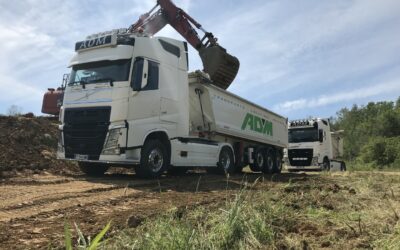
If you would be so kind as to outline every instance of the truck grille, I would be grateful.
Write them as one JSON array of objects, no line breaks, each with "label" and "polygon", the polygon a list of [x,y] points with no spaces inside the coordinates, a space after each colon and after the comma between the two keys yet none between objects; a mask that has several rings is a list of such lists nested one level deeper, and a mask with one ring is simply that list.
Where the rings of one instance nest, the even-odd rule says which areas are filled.
[{"label": "truck grille", "polygon": [[310,166],[312,161],[313,155],[313,149],[289,149],[288,152],[288,156],[290,163],[291,166]]},{"label": "truck grille", "polygon": [[102,150],[110,122],[111,107],[96,107],[94,108],[76,108],[66,109],[64,115],[64,126],[63,130],[65,151],[66,158],[75,159],[75,154],[84,155],[88,155],[88,160],[98,160]]}]

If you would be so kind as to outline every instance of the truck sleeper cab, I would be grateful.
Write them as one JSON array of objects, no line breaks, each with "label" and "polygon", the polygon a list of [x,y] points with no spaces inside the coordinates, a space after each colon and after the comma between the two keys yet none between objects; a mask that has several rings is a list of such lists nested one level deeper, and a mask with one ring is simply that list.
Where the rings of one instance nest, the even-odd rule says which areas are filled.
[{"label": "truck sleeper cab", "polygon": [[[76,53],[69,64],[72,69],[69,82],[66,87],[63,105],[60,116],[60,137],[58,149],[58,159],[78,161],[81,168],[87,174],[102,174],[111,166],[135,167],[136,173],[144,177],[157,177],[167,170],[183,170],[187,167],[204,167],[221,173],[239,171],[246,164],[256,165],[254,159],[258,158],[258,171],[273,172],[281,172],[283,149],[287,144],[287,119],[255,105],[213,85],[207,77],[200,73],[188,74],[188,55],[186,43],[168,38],[115,34],[90,37],[86,40],[76,44]],[[248,121],[244,123],[246,112],[260,118],[254,126]],[[259,126],[268,123],[271,128],[270,134],[257,132]],[[223,94],[229,102],[223,105],[217,102]],[[243,110],[235,119],[231,119],[235,114],[235,109]]]}]

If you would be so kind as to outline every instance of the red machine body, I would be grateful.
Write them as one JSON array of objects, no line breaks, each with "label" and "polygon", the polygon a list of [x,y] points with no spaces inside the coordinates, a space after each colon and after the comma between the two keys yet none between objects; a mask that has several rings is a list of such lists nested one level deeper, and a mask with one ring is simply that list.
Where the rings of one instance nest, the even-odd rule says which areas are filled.
[{"label": "red machine body", "polygon": [[64,89],[60,88],[55,89],[51,88],[49,88],[47,92],[44,94],[43,99],[41,112],[47,114],[59,116],[60,108],[62,105],[64,93]]},{"label": "red machine body", "polygon": [[64,93],[65,87],[67,83],[69,78],[69,74],[64,74],[61,86],[56,89],[52,88],[48,88],[48,91],[44,94],[42,103],[42,107],[41,112],[45,114],[53,115],[58,116],[60,111],[60,109],[63,103]]}]

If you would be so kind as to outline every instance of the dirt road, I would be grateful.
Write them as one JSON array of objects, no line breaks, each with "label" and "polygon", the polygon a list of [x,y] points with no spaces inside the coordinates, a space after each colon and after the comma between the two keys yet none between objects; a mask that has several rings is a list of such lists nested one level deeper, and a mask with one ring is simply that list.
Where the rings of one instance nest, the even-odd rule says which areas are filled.
[{"label": "dirt road", "polygon": [[[62,243],[65,220],[71,224],[75,222],[86,235],[93,235],[99,232],[109,220],[113,220],[113,230],[129,227],[134,227],[147,218],[161,213],[173,208],[179,208],[208,204],[213,205],[223,201],[235,190],[240,189],[243,175],[233,177],[227,182],[224,176],[197,174],[188,174],[184,176],[164,177],[159,180],[144,180],[136,178],[133,174],[112,174],[97,178],[80,175],[67,177],[63,176],[57,176],[46,173],[29,177],[16,177],[0,183],[0,248],[7,249],[46,248],[50,245],[59,247]],[[249,178],[254,180],[260,175],[251,175]]]},{"label": "dirt road", "polygon": [[[64,236],[64,226],[67,221],[73,230],[75,222],[86,236],[94,236],[111,220],[112,226],[106,237],[116,236],[122,229],[138,227],[145,220],[152,219],[168,211],[189,211],[199,206],[210,208],[210,211],[224,205],[227,200],[231,200],[244,183],[252,183],[259,178],[258,184],[250,188],[276,196],[275,201],[284,199],[284,203],[287,209],[301,210],[303,217],[295,219],[300,229],[305,222],[316,226],[321,219],[313,222],[316,211],[324,211],[324,216],[329,215],[333,218],[323,217],[328,221],[322,225],[320,231],[326,233],[325,237],[335,237],[344,233],[353,240],[354,245],[374,242],[375,239],[368,234],[357,233],[357,238],[348,223],[354,223],[347,217],[339,217],[343,214],[362,214],[368,224],[368,231],[378,227],[374,223],[379,223],[384,220],[391,226],[399,220],[397,211],[400,200],[399,172],[383,172],[375,173],[369,172],[320,174],[322,173],[287,173],[272,176],[250,173],[227,177],[200,173],[191,173],[181,176],[164,176],[158,180],[143,180],[130,173],[122,174],[109,173],[102,177],[90,177],[82,175],[59,176],[44,172],[30,177],[16,177],[0,181],[0,249],[44,249],[62,247]],[[318,246],[326,244],[317,240],[312,233],[309,240]],[[303,233],[292,237],[305,237],[309,234]],[[338,244],[350,245],[348,240]],[[377,208],[372,212],[371,207]],[[76,237],[76,232],[72,233]]]}]

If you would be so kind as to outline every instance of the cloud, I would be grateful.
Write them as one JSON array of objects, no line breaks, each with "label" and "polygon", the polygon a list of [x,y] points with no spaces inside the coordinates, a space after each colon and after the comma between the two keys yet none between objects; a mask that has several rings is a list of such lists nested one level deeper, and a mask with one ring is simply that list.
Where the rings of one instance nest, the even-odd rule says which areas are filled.
[{"label": "cloud", "polygon": [[[221,45],[240,59],[241,65],[239,73],[229,90],[243,97],[266,107],[282,108],[280,112],[294,110],[300,115],[306,111],[295,107],[308,107],[307,112],[317,112],[311,108],[318,105],[326,107],[327,116],[336,113],[332,104],[361,99],[361,96],[354,99],[344,98],[345,90],[352,92],[379,83],[389,83],[395,81],[400,73],[398,51],[400,51],[400,37],[398,33],[400,2],[396,0],[341,0],[333,1],[303,0],[294,2],[290,0],[270,1],[255,0],[251,1],[209,1],[173,0],[176,4],[185,10],[218,38]],[[145,13],[153,7],[156,1],[126,0],[110,1],[98,0],[72,1],[53,0],[22,0],[18,1],[0,1],[0,39],[3,43],[0,47],[0,113],[3,113],[10,102],[17,103],[24,101],[25,109],[39,114],[42,93],[49,87],[56,87],[61,80],[62,74],[69,71],[66,67],[73,54],[74,43],[90,34],[121,27],[127,27],[138,19],[139,15]],[[201,69],[202,65],[196,50],[190,47],[190,70]],[[184,40],[173,28],[167,26],[158,35]],[[341,88],[336,99],[325,93],[334,93]],[[387,98],[392,93],[383,91],[380,97]]]},{"label": "cloud", "polygon": [[367,98],[383,94],[392,93],[400,93],[400,79],[396,79],[396,80],[389,82],[366,87],[350,91],[334,93],[330,95],[322,95],[317,98],[313,98],[307,99],[303,98],[291,101],[286,101],[286,102],[275,105],[274,110],[278,110],[282,112],[285,112],[303,109],[315,108],[345,101],[350,101],[355,102],[359,99]]}]

